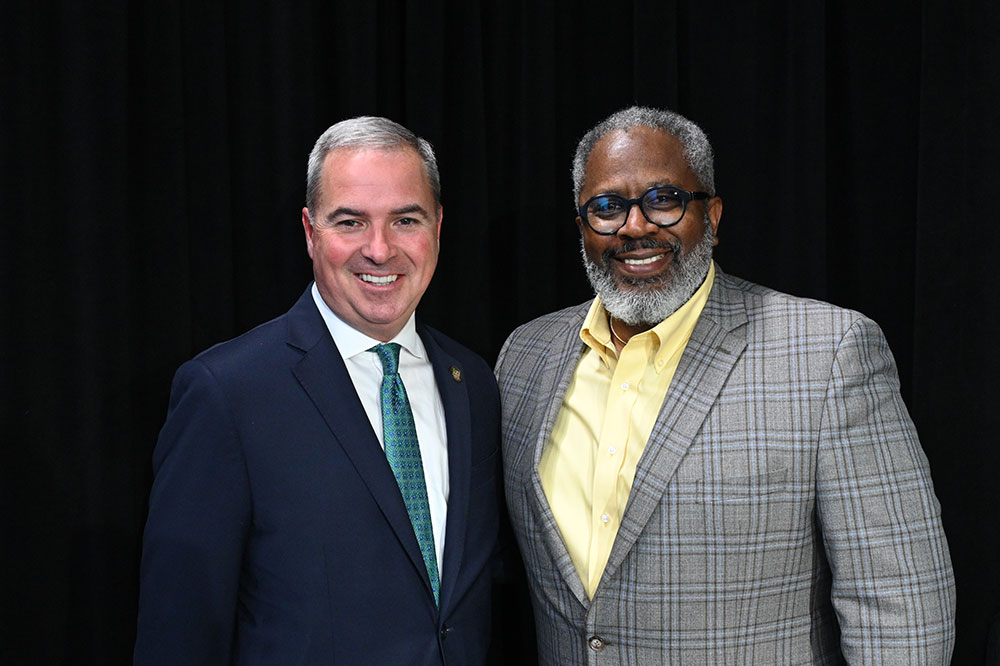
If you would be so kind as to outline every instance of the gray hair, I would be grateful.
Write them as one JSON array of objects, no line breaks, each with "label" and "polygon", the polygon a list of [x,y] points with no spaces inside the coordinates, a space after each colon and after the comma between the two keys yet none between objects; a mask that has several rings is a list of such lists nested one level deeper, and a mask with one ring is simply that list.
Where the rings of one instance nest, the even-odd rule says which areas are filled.
[{"label": "gray hair", "polygon": [[307,172],[306,195],[306,204],[312,220],[320,197],[323,164],[328,153],[337,149],[358,149],[369,148],[385,150],[413,149],[422,160],[436,204],[440,207],[441,199],[440,176],[431,144],[401,125],[383,117],[362,116],[341,121],[328,128],[317,140],[309,156]]},{"label": "gray hair", "polygon": [[605,135],[615,130],[628,130],[637,126],[643,126],[669,133],[679,139],[683,147],[683,153],[690,168],[698,180],[699,186],[710,194],[715,195],[713,150],[705,133],[698,125],[677,113],[671,111],[638,106],[634,106],[618,111],[596,125],[585,134],[578,144],[573,161],[572,174],[574,186],[574,202],[578,205],[585,175],[587,161],[595,144]]}]

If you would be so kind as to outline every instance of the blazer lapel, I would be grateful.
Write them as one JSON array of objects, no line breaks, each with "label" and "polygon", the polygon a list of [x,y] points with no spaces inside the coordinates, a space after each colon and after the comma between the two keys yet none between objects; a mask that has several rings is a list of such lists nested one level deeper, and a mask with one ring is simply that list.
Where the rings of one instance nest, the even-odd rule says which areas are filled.
[{"label": "blazer lapel", "polygon": [[424,578],[430,599],[430,584],[416,538],[397,483],[383,451],[369,421],[341,356],[307,289],[306,293],[288,314],[289,330],[288,344],[305,352],[302,358],[291,370],[324,419],[339,444],[364,482],[419,573]]},{"label": "blazer lapel", "polygon": [[438,391],[444,407],[446,420],[449,476],[449,490],[443,563],[440,575],[440,609],[446,609],[452,598],[462,561],[467,527],[471,471],[472,432],[469,399],[465,381],[458,381],[452,369],[458,370],[458,378],[464,375],[464,369],[458,361],[446,353],[437,343],[427,329],[418,323],[418,331],[426,349],[433,368]]},{"label": "blazer lapel", "polygon": [[531,485],[531,499],[536,519],[542,528],[545,545],[558,568],[568,588],[582,605],[588,607],[590,603],[578,573],[568,552],[544,491],[538,469],[544,448],[550,437],[563,402],[564,397],[582,353],[584,345],[578,334],[590,305],[589,301],[582,305],[562,327],[553,327],[554,333],[547,346],[543,347],[552,349],[541,377],[538,394],[540,404],[548,405],[545,411],[535,410],[535,416],[529,432],[539,432],[530,456],[525,456],[527,464],[532,465],[527,475]]},{"label": "blazer lapel", "polygon": [[731,371],[747,344],[745,327],[747,319],[742,293],[731,286],[729,278],[716,266],[716,280],[709,298],[682,356],[644,451],[638,463],[628,503],[604,573],[604,578],[612,576],[633,546],[659,503],[680,462],[695,438]]}]

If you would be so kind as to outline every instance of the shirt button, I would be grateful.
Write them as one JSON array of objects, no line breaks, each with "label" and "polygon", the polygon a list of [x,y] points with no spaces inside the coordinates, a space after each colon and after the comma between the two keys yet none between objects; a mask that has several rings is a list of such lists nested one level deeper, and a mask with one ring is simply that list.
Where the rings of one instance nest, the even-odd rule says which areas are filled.
[{"label": "shirt button", "polygon": [[610,521],[610,518],[609,514],[605,513],[601,515],[601,521],[606,524]]},{"label": "shirt button", "polygon": [[608,450],[608,453],[612,455],[614,455],[615,454],[617,450],[616,447],[612,446],[610,446]]},{"label": "shirt button", "polygon": [[623,382],[621,385],[621,389],[626,392],[629,388],[629,386],[628,382]]},{"label": "shirt button", "polygon": [[588,645],[592,650],[597,651],[601,651],[605,646],[605,641],[600,637],[595,635],[588,639]]}]

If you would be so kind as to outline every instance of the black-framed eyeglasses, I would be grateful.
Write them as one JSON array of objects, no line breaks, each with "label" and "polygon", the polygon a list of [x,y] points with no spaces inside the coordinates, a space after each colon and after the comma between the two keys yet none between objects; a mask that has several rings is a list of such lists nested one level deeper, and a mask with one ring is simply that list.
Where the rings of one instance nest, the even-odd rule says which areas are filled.
[{"label": "black-framed eyeglasses", "polygon": [[582,220],[598,235],[614,235],[624,226],[632,206],[638,204],[641,212],[649,222],[660,227],[670,227],[680,222],[690,201],[709,199],[711,194],[700,191],[689,191],[670,185],[651,187],[639,197],[631,199],[612,193],[600,194],[592,197],[577,210]]}]

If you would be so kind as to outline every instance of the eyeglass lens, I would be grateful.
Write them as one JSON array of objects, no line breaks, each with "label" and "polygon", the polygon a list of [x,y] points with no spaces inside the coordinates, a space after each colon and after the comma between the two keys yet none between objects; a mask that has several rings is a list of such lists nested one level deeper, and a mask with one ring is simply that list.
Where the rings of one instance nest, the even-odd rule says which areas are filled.
[{"label": "eyeglass lens", "polygon": [[[666,187],[649,189],[641,198],[639,204],[648,219],[657,224],[663,226],[674,224],[681,218],[685,209],[685,201],[682,194],[675,188]],[[587,205],[586,211],[588,221],[597,231],[615,231],[623,225],[629,213],[629,201],[619,195],[609,194],[593,198]]]}]

